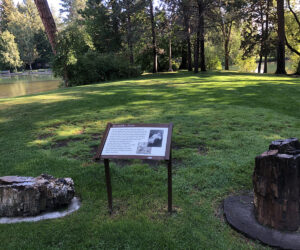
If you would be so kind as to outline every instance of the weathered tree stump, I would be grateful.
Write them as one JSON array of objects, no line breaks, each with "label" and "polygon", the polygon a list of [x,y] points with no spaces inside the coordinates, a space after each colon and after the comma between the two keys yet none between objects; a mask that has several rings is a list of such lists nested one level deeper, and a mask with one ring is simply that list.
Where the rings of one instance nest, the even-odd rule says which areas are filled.
[{"label": "weathered tree stump", "polygon": [[55,178],[52,176],[43,174],[40,176],[35,178],[31,177],[9,176],[0,177],[0,216],[10,217],[21,216],[32,216],[37,215],[44,211],[51,211],[69,204],[73,198],[75,193],[73,180],[70,178]]},{"label": "weathered tree stump", "polygon": [[255,168],[253,176],[254,196],[254,209],[255,215],[259,223],[280,230],[296,231],[298,229],[300,222],[300,158],[300,142],[295,138],[273,141],[268,151],[256,157],[255,162]]}]

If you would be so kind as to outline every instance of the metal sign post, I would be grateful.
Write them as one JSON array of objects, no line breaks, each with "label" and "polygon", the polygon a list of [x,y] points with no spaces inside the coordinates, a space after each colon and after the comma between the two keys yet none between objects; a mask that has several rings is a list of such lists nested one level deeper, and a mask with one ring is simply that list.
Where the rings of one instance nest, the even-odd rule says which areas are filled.
[{"label": "metal sign post", "polygon": [[105,174],[108,200],[108,205],[109,213],[111,214],[113,210],[112,199],[112,191],[110,171],[109,163],[109,159],[136,159],[165,160],[167,164],[168,174],[168,212],[172,214],[172,156],[171,141],[173,125],[172,123],[168,124],[114,124],[108,123],[96,155],[93,159],[97,160],[104,159]]}]

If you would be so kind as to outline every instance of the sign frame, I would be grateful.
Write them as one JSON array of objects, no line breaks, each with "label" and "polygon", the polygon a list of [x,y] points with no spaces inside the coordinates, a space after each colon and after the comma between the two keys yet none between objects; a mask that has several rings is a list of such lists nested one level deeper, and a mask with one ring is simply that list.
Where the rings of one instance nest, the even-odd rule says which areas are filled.
[{"label": "sign frame", "polygon": [[[112,201],[112,192],[110,170],[109,163],[109,159],[144,159],[151,160],[166,161],[167,165],[168,173],[168,211],[171,215],[172,211],[172,149],[171,145],[173,128],[173,123],[162,123],[156,124],[158,123],[140,124],[118,124],[108,123],[105,130],[96,154],[94,157],[94,160],[98,161],[102,159],[104,160],[105,174],[107,190],[108,200],[108,206],[109,212],[111,215],[113,210]],[[165,155],[163,156],[158,156],[136,155],[102,155],[103,150],[109,134],[110,128],[136,128],[141,127],[148,128],[146,127],[157,128],[168,128],[168,133],[167,137]]]}]

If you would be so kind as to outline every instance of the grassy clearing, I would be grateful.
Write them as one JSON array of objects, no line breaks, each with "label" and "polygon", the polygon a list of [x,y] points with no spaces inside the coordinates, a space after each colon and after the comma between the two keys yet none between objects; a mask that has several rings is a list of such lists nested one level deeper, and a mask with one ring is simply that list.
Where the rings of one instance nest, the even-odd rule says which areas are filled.
[{"label": "grassy clearing", "polygon": [[[146,75],[136,79],[59,90],[38,95],[0,100],[0,175],[17,175],[36,176],[42,173],[46,173],[59,177],[71,177],[75,180],[77,194],[82,198],[82,208],[77,212],[65,218],[34,223],[24,223],[9,225],[0,225],[0,248],[5,249],[185,249],[255,249],[264,247],[242,236],[230,228],[223,220],[219,208],[223,199],[229,194],[250,189],[255,156],[266,150],[270,141],[281,138],[300,137],[300,78],[265,75],[226,73],[208,73],[196,75],[185,72],[153,75]],[[107,213],[103,163],[98,164],[91,161],[107,122],[120,123],[174,123],[173,143],[174,173],[173,182],[174,204],[177,208],[177,213],[170,217],[166,214],[167,200],[167,174],[164,163],[150,164],[138,160],[126,161],[115,161],[111,168],[115,213],[111,218]]]}]

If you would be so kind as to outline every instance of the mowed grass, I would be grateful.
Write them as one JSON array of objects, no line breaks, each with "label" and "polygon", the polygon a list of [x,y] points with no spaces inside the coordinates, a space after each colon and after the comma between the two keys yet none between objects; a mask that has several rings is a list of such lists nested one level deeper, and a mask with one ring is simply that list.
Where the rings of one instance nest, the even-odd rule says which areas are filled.
[{"label": "mowed grass", "polygon": [[[224,198],[231,194],[251,190],[255,156],[265,151],[272,140],[300,136],[300,78],[269,75],[245,74],[217,72],[194,75],[186,72],[149,75],[135,79],[111,82],[64,89],[43,94],[9,99],[0,99],[0,176],[9,175],[37,176],[44,172],[57,177],[70,177],[74,179],[77,195],[82,199],[82,207],[76,212],[64,218],[30,223],[0,225],[0,249],[262,249],[266,247],[242,236],[225,223],[220,207]],[[174,123],[173,140],[173,203],[176,211],[171,217],[167,213],[167,174],[165,162],[144,162],[137,160],[111,162],[111,169],[114,205],[115,212],[111,217],[107,211],[107,201],[103,161],[95,164],[92,160],[107,122],[118,123]]]}]

